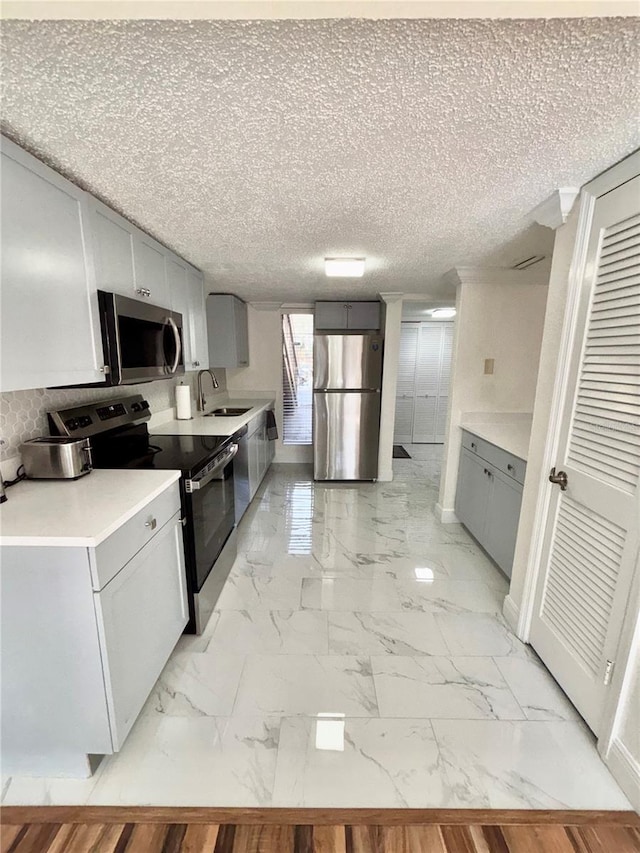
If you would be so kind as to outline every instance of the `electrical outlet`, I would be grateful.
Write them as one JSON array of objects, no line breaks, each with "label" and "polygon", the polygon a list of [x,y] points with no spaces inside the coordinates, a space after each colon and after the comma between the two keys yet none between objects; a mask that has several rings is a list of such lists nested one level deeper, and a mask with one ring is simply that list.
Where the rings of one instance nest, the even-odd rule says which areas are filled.
[{"label": "electrical outlet", "polygon": [[491,358],[484,359],[484,375],[493,375],[494,371],[495,359]]}]

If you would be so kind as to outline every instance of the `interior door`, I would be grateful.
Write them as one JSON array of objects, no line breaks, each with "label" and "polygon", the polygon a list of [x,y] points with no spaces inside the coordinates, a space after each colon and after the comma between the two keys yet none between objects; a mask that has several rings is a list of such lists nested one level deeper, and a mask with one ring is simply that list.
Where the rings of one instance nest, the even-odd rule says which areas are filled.
[{"label": "interior door", "polygon": [[434,443],[444,443],[446,436],[449,390],[451,370],[451,364],[453,349],[453,338],[454,326],[452,322],[442,324],[443,333],[438,390],[436,412],[435,434]]},{"label": "interior door", "polygon": [[414,397],[416,362],[418,338],[420,328],[418,323],[402,323],[399,350],[399,361],[396,394],[396,407],[394,427],[394,443],[413,442]]},{"label": "interior door", "polygon": [[568,389],[561,429],[556,467],[567,473],[566,492],[555,486],[546,520],[541,573],[536,591],[530,641],[596,735],[601,721],[607,682],[615,657],[638,550],[640,446],[640,176],[601,196],[595,202],[572,353],[568,368]]},{"label": "interior door", "polygon": [[438,404],[439,381],[442,357],[443,327],[438,323],[425,323],[421,325],[418,344],[415,385],[415,401],[413,431],[413,441],[417,443],[434,443],[436,439],[436,428]]}]

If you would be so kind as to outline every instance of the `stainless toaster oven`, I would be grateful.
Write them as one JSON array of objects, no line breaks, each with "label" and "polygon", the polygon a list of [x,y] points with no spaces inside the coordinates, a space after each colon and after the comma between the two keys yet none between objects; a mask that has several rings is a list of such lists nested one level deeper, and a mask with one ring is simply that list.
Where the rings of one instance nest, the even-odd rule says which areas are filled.
[{"label": "stainless toaster oven", "polygon": [[91,446],[88,438],[63,437],[41,437],[26,441],[21,445],[20,450],[27,478],[34,479],[76,479],[89,473],[92,469]]}]

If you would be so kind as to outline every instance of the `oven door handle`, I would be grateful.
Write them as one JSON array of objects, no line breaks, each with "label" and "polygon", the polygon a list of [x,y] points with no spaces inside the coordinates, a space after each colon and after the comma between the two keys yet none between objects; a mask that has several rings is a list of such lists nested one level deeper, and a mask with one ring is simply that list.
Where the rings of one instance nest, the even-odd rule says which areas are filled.
[{"label": "oven door handle", "polygon": [[220,473],[235,456],[237,454],[239,445],[233,443],[222,456],[217,464],[208,472],[203,477],[196,479],[186,480],[185,487],[188,493],[199,490],[205,486],[212,480],[217,478]]},{"label": "oven door handle", "polygon": [[175,346],[175,356],[173,364],[170,368],[170,374],[172,375],[176,373],[180,358],[182,345],[178,328],[172,317],[167,317],[167,323],[171,328],[174,336]]}]

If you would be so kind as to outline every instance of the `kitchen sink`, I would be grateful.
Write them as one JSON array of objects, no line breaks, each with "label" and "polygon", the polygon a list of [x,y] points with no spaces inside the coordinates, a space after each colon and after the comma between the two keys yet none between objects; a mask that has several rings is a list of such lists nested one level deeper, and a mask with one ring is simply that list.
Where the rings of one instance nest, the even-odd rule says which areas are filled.
[{"label": "kitchen sink", "polygon": [[243,408],[223,407],[214,410],[204,416],[221,416],[234,417],[246,414],[251,408]]}]

